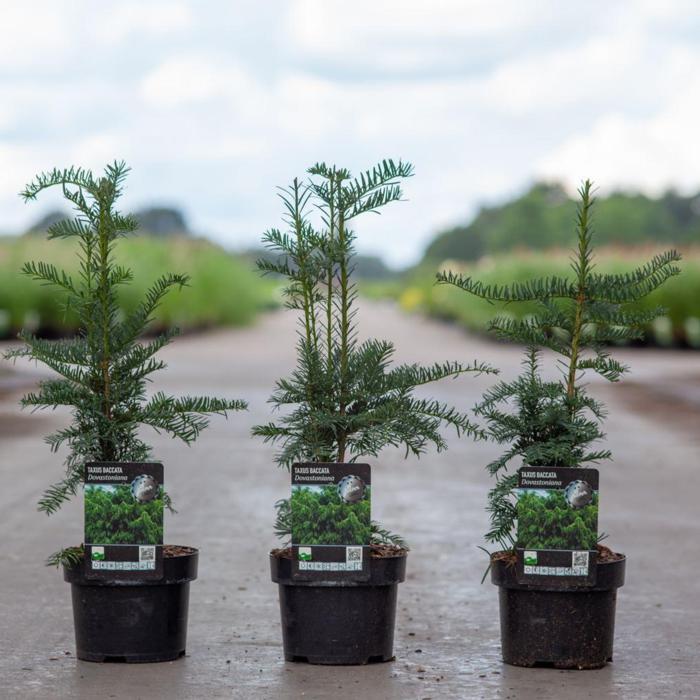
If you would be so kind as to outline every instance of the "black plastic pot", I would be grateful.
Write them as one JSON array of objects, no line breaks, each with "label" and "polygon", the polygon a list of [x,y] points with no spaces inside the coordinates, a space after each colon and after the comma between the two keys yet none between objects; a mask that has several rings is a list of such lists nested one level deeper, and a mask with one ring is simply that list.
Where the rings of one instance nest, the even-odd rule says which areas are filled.
[{"label": "black plastic pot", "polygon": [[71,568],[64,567],[64,579],[71,584],[77,654],[78,659],[99,662],[156,662],[173,660],[185,655],[189,598],[189,582],[197,578],[198,550],[187,547],[189,553],[178,556],[165,556],[164,561],[164,576],[162,580],[103,582],[85,578],[82,565]]},{"label": "black plastic pot", "polygon": [[398,584],[405,579],[406,553],[398,556],[370,558],[370,579],[365,582],[322,582],[296,581],[291,578],[291,559],[270,555],[272,581],[278,583],[285,660],[317,664],[352,665],[389,661],[393,659],[393,646]]},{"label": "black plastic pot", "polygon": [[597,669],[612,660],[617,589],[624,584],[626,558],[597,564],[597,579],[594,587],[572,586],[562,589],[520,584],[516,582],[515,566],[498,559],[492,560],[491,579],[499,588],[502,652],[504,663],[519,666],[550,666],[563,669]]}]

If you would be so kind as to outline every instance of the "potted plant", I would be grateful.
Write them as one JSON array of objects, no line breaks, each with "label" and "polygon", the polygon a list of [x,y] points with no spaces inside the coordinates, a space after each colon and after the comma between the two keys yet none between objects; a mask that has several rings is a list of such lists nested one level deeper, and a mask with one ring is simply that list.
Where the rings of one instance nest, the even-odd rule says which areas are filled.
[{"label": "potted plant", "polygon": [[[71,408],[72,423],[45,438],[53,452],[66,447],[65,476],[46,490],[38,508],[50,516],[79,491],[86,478],[86,463],[147,463],[151,458],[151,447],[140,437],[139,428],[145,425],[191,444],[208,424],[207,415],[246,408],[243,401],[202,397],[175,397],[158,392],[147,398],[146,386],[152,374],[166,366],[156,355],[178,332],[174,328],[147,341],[140,340],[162,298],[172,287],[181,288],[189,284],[186,274],[166,274],[158,279],[132,313],[123,316],[118,303],[119,287],[132,281],[132,272],[117,263],[114,254],[118,240],[138,229],[134,218],[115,209],[129,169],[120,161],[107,166],[100,178],[78,167],[41,174],[22,191],[24,200],[34,200],[41,191],[58,186],[77,212],[75,218],[57,222],[48,229],[48,237],[76,240],[79,271],[74,277],[46,262],[27,262],[21,272],[65,294],[66,306],[79,318],[79,333],[74,337],[52,342],[24,332],[19,335],[25,346],[7,352],[7,357],[42,362],[58,376],[41,382],[38,390],[23,397],[21,406],[36,409]],[[164,546],[161,578],[140,578],[141,571],[115,581],[90,578],[83,546],[66,548],[50,556],[48,564],[63,565],[65,580],[71,583],[78,659],[94,661],[166,661],[185,654],[189,584],[197,575],[198,551],[193,547]],[[131,486],[136,499],[153,486],[143,479]],[[119,503],[118,511],[128,523],[133,517],[126,503]],[[168,508],[172,506],[167,494],[159,493]],[[154,525],[144,514],[146,525]]]},{"label": "potted plant", "polygon": [[[285,277],[287,306],[300,314],[296,368],[289,378],[279,380],[270,401],[275,407],[288,409],[278,422],[255,426],[253,434],[279,446],[276,463],[290,470],[296,462],[342,465],[378,455],[384,447],[404,447],[407,454],[420,455],[432,444],[438,451],[447,447],[440,428],[450,426],[460,434],[475,434],[476,430],[466,415],[436,400],[413,396],[417,387],[468,372],[491,372],[485,364],[449,362],[423,367],[414,364],[390,366],[394,352],[393,344],[377,339],[358,340],[356,299],[358,291],[353,281],[354,232],[350,228],[356,218],[367,212],[375,212],[402,197],[401,181],[413,174],[411,164],[386,160],[355,178],[345,169],[319,163],[308,170],[309,180],[302,183],[297,179],[281,193],[288,231],[270,230],[262,238],[271,255],[257,263],[261,271]],[[285,660],[332,664],[361,664],[392,659],[397,584],[404,580],[407,549],[402,539],[374,522],[352,534],[362,533],[362,545],[372,545],[366,581],[344,579],[295,581],[290,548],[273,550],[270,555],[272,579],[279,587]],[[287,539],[295,526],[310,526],[286,499],[277,503],[276,533]],[[318,215],[317,223],[311,222],[312,211]],[[307,518],[321,517],[318,511]]]},{"label": "potted plant", "polygon": [[[501,549],[490,556],[491,579],[499,588],[503,661],[520,666],[549,665],[559,668],[598,668],[612,660],[616,591],[624,583],[626,557],[602,546],[595,530],[591,532],[575,503],[563,511],[556,511],[554,499],[534,538],[535,545],[524,544],[517,518],[531,520],[533,514],[523,508],[534,499],[516,502],[518,476],[510,466],[518,459],[526,468],[549,467],[557,474],[610,459],[610,451],[591,445],[605,437],[600,427],[606,413],[603,405],[589,394],[582,378],[588,370],[616,383],[628,369],[608,353],[608,345],[641,337],[643,327],[661,313],[661,309],[640,311],[631,306],[679,272],[675,250],[653,257],[647,264],[626,274],[607,274],[595,271],[591,214],[594,201],[590,180],[579,189],[580,200],[576,220],[577,244],[572,260],[570,278],[554,277],[500,286],[484,284],[473,278],[448,272],[438,273],[438,282],[454,285],[489,302],[535,302],[536,312],[519,320],[504,316],[495,318],[490,326],[500,338],[527,345],[521,376],[512,381],[502,381],[484,395],[475,412],[484,419],[489,438],[506,447],[505,452],[486,467],[496,481],[487,498],[492,525],[484,538]],[[526,546],[571,549],[570,539],[596,551],[590,579],[560,583],[551,577],[545,582],[522,581],[516,568],[517,549]],[[541,373],[545,357],[561,370],[558,379],[545,379]],[[543,530],[557,534],[555,545],[542,544]],[[589,499],[597,517],[597,493]]]}]

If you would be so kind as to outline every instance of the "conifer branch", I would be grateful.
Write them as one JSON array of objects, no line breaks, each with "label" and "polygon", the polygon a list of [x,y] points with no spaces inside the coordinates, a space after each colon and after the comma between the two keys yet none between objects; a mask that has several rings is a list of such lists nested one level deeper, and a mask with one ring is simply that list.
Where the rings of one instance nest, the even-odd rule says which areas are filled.
[{"label": "conifer branch", "polygon": [[[458,434],[481,435],[481,431],[467,416],[440,402],[414,397],[414,389],[432,382],[467,373],[479,374],[495,371],[485,363],[440,362],[426,368],[416,364],[391,366],[395,349],[391,343],[372,339],[361,343],[357,338],[357,290],[353,280],[355,235],[349,225],[357,215],[377,211],[402,198],[401,182],[414,173],[411,164],[386,160],[354,178],[349,170],[320,162],[309,169],[310,180],[303,184],[297,180],[280,192],[288,231],[269,229],[263,236],[263,243],[276,257],[257,263],[262,274],[278,273],[287,279],[285,293],[288,306],[301,312],[296,367],[287,378],[278,380],[270,401],[276,409],[286,409],[277,421],[253,427],[253,434],[278,447],[275,459],[279,465],[289,468],[295,461],[351,461],[377,455],[384,447],[398,447],[418,457],[431,446],[440,451],[447,446],[441,431],[450,427]],[[282,537],[288,534],[288,506],[285,500],[278,505],[276,530]],[[374,538],[378,542],[400,541],[377,525]],[[318,213],[322,227],[314,227],[309,217],[309,209]]]},{"label": "conifer branch", "polygon": [[[609,450],[590,448],[591,444],[605,438],[600,426],[605,416],[605,407],[586,393],[582,380],[586,371],[592,371],[610,382],[618,382],[628,368],[609,354],[604,345],[641,336],[641,328],[664,311],[659,308],[639,311],[628,308],[627,304],[642,298],[679,272],[679,253],[671,251],[655,256],[646,264],[628,273],[611,275],[595,272],[592,219],[594,203],[592,182],[586,180],[580,188],[576,222],[576,245],[571,263],[572,279],[550,277],[509,285],[487,285],[476,279],[447,271],[438,273],[436,282],[451,285],[493,303],[536,302],[536,311],[532,316],[519,320],[498,316],[489,326],[499,337],[527,345],[522,373],[515,380],[499,383],[485,393],[475,412],[486,424],[485,431],[491,440],[506,447],[502,455],[486,467],[497,481],[487,497],[491,526],[485,538],[507,550],[515,545],[515,511],[514,494],[518,476],[509,469],[514,459],[531,466],[575,467],[609,459]],[[540,351],[544,347],[556,353],[563,374],[558,381],[543,381],[540,371]]]},{"label": "conifer branch", "polygon": [[[154,356],[178,333],[173,329],[146,343],[139,340],[151,320],[153,313],[170,289],[187,285],[187,275],[166,274],[155,282],[133,314],[122,321],[118,304],[118,288],[133,280],[132,272],[114,262],[114,247],[116,240],[136,230],[137,222],[133,216],[120,214],[115,208],[130,169],[122,162],[113,162],[99,178],[83,168],[56,169],[38,175],[20,195],[27,201],[34,200],[44,190],[57,186],[78,212],[74,219],[56,223],[49,228],[48,238],[76,239],[80,273],[73,278],[49,262],[27,262],[22,272],[41,283],[55,285],[78,316],[80,331],[76,337],[57,341],[48,341],[24,332],[19,336],[25,345],[4,354],[9,360],[21,357],[42,363],[56,372],[59,377],[41,382],[37,390],[22,398],[22,405],[37,410],[69,406],[72,410],[72,423],[45,438],[53,453],[65,444],[68,448],[64,477],[47,489],[39,502],[39,510],[51,515],[76,493],[83,482],[85,463],[91,461],[144,461],[151,458],[151,448],[139,438],[140,425],[149,425],[191,443],[207,425],[207,416],[245,409],[246,404],[242,401],[201,397],[171,397],[161,393],[146,401],[146,383],[154,372],[164,368],[166,364]],[[74,550],[63,550],[52,557],[52,563],[70,560]]]}]

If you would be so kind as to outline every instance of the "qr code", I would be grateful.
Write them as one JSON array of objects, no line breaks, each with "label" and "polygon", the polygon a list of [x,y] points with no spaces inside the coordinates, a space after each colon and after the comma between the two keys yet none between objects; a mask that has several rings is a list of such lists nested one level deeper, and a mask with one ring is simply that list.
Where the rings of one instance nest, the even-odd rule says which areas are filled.
[{"label": "qr code", "polygon": [[573,551],[572,554],[572,567],[586,567],[586,569],[588,565],[589,553],[586,551]]},{"label": "qr code", "polygon": [[155,546],[139,546],[139,561],[155,561]]},{"label": "qr code", "polygon": [[362,562],[362,547],[346,547],[346,563]]}]

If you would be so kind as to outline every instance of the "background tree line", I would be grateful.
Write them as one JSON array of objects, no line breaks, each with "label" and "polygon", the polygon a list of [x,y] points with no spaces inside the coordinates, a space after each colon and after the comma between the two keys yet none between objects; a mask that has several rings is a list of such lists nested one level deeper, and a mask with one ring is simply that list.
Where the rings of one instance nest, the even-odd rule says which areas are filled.
[{"label": "background tree line", "polygon": [[[538,183],[522,196],[500,205],[483,207],[469,224],[459,225],[439,233],[428,247],[424,257],[425,261],[439,262],[448,259],[471,261],[483,256],[519,248],[542,249],[567,246],[575,213],[575,202],[559,184]],[[658,198],[651,198],[643,194],[618,192],[597,196],[595,212],[595,235],[597,246],[611,245],[672,244],[682,246],[700,243],[700,193],[686,197],[670,190]]]}]

